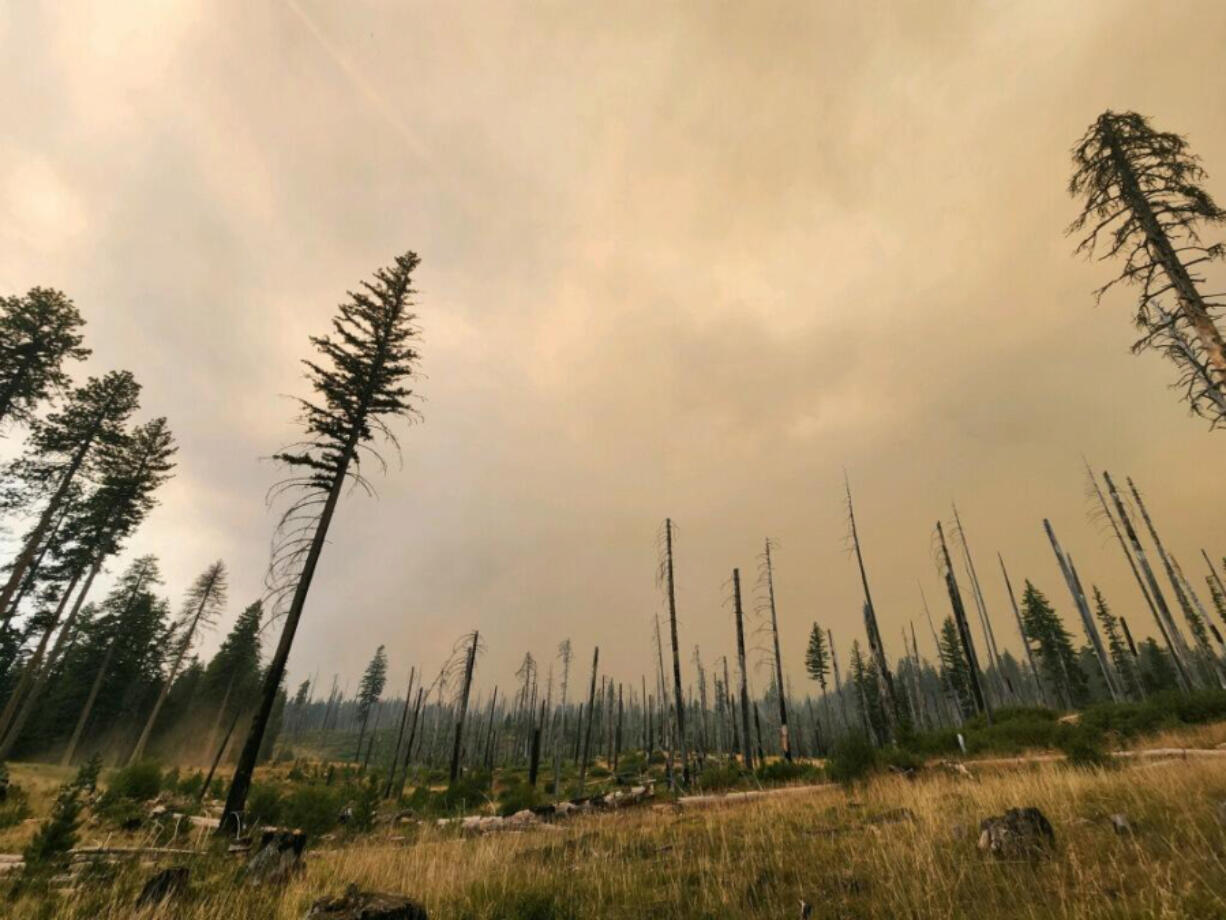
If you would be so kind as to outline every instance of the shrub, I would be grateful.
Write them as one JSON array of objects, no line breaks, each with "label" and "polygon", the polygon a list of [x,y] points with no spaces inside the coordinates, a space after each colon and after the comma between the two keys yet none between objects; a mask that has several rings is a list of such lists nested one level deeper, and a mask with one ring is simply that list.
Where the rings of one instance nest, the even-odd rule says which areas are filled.
[{"label": "shrub", "polygon": [[835,746],[827,762],[827,773],[831,779],[844,785],[849,785],[865,779],[879,768],[879,757],[878,752],[865,736],[858,734],[853,734],[840,740]]},{"label": "shrub", "polygon": [[917,772],[923,768],[925,760],[903,747],[890,747],[881,752],[881,760],[885,766],[908,773]]},{"label": "shrub", "polygon": [[341,805],[341,798],[333,788],[317,785],[306,785],[296,787],[281,800],[281,818],[284,824],[302,830],[312,837],[328,832],[336,825]]},{"label": "shrub", "polygon": [[524,779],[518,779],[505,785],[499,792],[497,797],[498,813],[503,816],[508,816],[522,810],[534,807],[540,803],[540,795],[537,789],[533,788]]},{"label": "shrub", "polygon": [[1101,733],[1091,727],[1083,725],[1063,725],[1057,743],[1058,747],[1065,753],[1069,764],[1078,767],[1105,767],[1113,764],[1113,760],[1103,745]]},{"label": "shrub", "polygon": [[761,765],[755,771],[755,775],[760,782],[767,783],[781,783],[819,778],[820,773],[819,769],[809,764],[782,760],[776,760]]},{"label": "shrub", "polygon": [[377,778],[373,777],[362,785],[354,801],[350,826],[357,831],[369,831],[373,826],[380,794],[378,786]]},{"label": "shrub", "polygon": [[204,776],[199,770],[182,780],[179,785],[179,790],[180,794],[191,797],[198,796],[203,786]]},{"label": "shrub", "polygon": [[62,863],[75,843],[81,808],[80,796],[82,789],[75,781],[61,787],[50,816],[40,827],[23,853],[27,867],[36,870],[46,866]]},{"label": "shrub", "polygon": [[108,786],[107,795],[109,799],[129,799],[135,801],[147,801],[157,796],[162,787],[162,773],[159,766],[152,762],[141,762],[122,769],[115,773]]},{"label": "shrub", "polygon": [[747,774],[734,760],[720,763],[713,762],[708,764],[697,777],[695,785],[702,790],[713,791],[731,788],[739,784]]},{"label": "shrub", "polygon": [[246,809],[247,819],[248,824],[257,824],[274,825],[279,823],[283,813],[283,802],[280,794],[276,787],[265,784],[260,784],[253,787],[249,796]]}]

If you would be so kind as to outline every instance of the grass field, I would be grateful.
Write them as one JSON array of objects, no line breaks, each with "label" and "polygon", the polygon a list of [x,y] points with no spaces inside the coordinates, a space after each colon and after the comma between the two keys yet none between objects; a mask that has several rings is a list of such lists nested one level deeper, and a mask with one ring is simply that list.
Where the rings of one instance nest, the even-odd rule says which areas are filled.
[{"label": "grass field", "polygon": [[[240,862],[216,853],[185,860],[194,869],[190,892],[175,903],[136,914],[131,907],[152,866],[129,866],[65,892],[34,884],[18,889],[0,909],[4,916],[108,920],[135,916],[199,918],[299,918],[314,899],[350,884],[411,895],[438,918],[776,918],[799,917],[802,898],[813,906],[812,917],[1112,917],[1226,917],[1226,760],[1173,758],[1112,769],[1082,769],[1056,763],[976,770],[972,781],[935,768],[913,780],[883,775],[850,790],[838,786],[698,809],[665,804],[574,818],[551,827],[473,837],[428,823],[385,825],[366,835],[320,841],[308,852],[306,873],[281,890],[244,887],[239,880]],[[976,846],[979,819],[1024,804],[1040,807],[1055,827],[1057,845],[1052,857],[1035,862],[1004,862],[981,853]],[[14,764],[13,779],[28,789],[35,814],[47,808],[59,772]],[[12,852],[32,830],[29,823],[3,831],[0,850]],[[1126,814],[1133,832],[1118,834],[1108,817]],[[95,843],[110,830],[86,827],[81,843]],[[1218,737],[1220,732],[1199,728],[1200,741]],[[196,842],[187,835],[175,846]]]}]

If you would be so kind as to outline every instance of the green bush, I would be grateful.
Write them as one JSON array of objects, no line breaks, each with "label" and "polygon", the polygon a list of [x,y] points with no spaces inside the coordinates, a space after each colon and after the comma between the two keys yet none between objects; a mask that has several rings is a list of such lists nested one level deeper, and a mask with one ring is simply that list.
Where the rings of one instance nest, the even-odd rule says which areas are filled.
[{"label": "green bush", "polygon": [[353,803],[350,826],[357,831],[367,832],[373,827],[380,795],[379,786],[376,777],[371,777],[359,790]]},{"label": "green bush", "polygon": [[712,762],[706,765],[696,779],[695,784],[701,791],[715,791],[727,789],[734,787],[742,782],[746,775],[745,771],[734,760],[724,762]]},{"label": "green bush", "polygon": [[281,795],[276,787],[266,784],[260,784],[252,787],[247,803],[246,812],[246,822],[250,824],[277,825],[283,816],[283,801]]},{"label": "green bush", "polygon": [[198,796],[203,786],[204,776],[201,772],[197,771],[180,781],[179,788],[179,793],[186,796],[193,797]]},{"label": "green bush", "polygon": [[859,734],[853,734],[842,739],[836,744],[827,761],[826,770],[831,779],[844,785],[849,785],[866,779],[879,768],[879,753],[867,738]]},{"label": "green bush", "polygon": [[880,754],[882,763],[887,767],[908,773],[920,771],[924,765],[923,758],[901,746],[885,748]]},{"label": "green bush", "polygon": [[155,762],[141,762],[117,771],[112,777],[107,790],[107,798],[112,799],[127,799],[135,801],[147,801],[157,796],[162,787],[162,770]]},{"label": "green bush", "polygon": [[782,760],[777,760],[760,765],[755,771],[756,778],[763,783],[784,783],[802,780],[814,780],[820,777],[820,770],[811,764]]},{"label": "green bush", "polygon": [[539,791],[529,785],[525,779],[517,779],[501,787],[497,797],[498,813],[503,816],[508,816],[522,810],[531,808],[540,804],[541,798]]},{"label": "green bush", "polygon": [[82,805],[80,801],[81,787],[75,782],[70,782],[61,787],[50,816],[43,822],[24,852],[24,857],[27,867],[34,870],[47,866],[57,865],[66,861],[68,853],[76,843],[76,834]]},{"label": "green bush", "polygon": [[334,788],[320,785],[302,785],[292,789],[281,801],[281,822],[289,827],[301,829],[310,836],[316,836],[332,830],[336,825],[342,803],[341,796]]}]

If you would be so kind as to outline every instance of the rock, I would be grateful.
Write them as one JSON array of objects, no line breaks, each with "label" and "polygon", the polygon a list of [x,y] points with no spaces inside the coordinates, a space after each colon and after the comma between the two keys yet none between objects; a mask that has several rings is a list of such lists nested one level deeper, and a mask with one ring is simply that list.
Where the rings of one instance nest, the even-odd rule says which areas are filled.
[{"label": "rock", "polygon": [[530,809],[524,809],[515,813],[508,818],[504,819],[504,825],[508,825],[514,827],[524,827],[533,826],[540,823],[540,818],[535,815]]},{"label": "rock", "polygon": [[172,897],[181,893],[186,889],[190,874],[190,869],[185,866],[175,866],[163,870],[155,874],[147,881],[135,903],[136,908],[160,904]]},{"label": "rock", "polygon": [[386,893],[363,891],[351,884],[343,895],[322,898],[313,903],[303,920],[428,920],[427,911],[422,905],[404,896]]},{"label": "rock", "polygon": [[1008,809],[1003,816],[991,816],[981,821],[978,845],[980,850],[1005,859],[1034,858],[1048,854],[1055,843],[1054,832],[1049,822],[1039,809],[1032,807]]},{"label": "rock", "polygon": [[1132,827],[1126,814],[1122,813],[1117,813],[1109,816],[1110,821],[1116,834],[1119,835],[1127,835],[1132,833]]},{"label": "rock", "polygon": [[302,856],[306,841],[306,834],[299,830],[266,830],[256,852],[248,862],[245,871],[246,883],[253,886],[268,884],[276,885],[283,884],[295,875],[301,873],[305,868]]}]

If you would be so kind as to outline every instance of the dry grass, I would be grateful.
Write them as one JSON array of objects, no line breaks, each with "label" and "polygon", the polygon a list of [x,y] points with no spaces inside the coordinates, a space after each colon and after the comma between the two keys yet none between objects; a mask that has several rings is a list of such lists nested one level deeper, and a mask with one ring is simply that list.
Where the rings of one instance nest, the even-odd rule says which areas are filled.
[{"label": "dry grass", "polygon": [[[397,840],[395,830],[310,852],[307,874],[280,893],[257,892],[234,885],[235,865],[220,859],[201,862],[191,898],[148,917],[298,919],[313,899],[352,883],[418,897],[437,918],[781,918],[798,916],[801,897],[815,905],[813,917],[1226,917],[1226,830],[1218,820],[1218,803],[1226,799],[1226,769],[1216,761],[1173,760],[1136,769],[1081,771],[1057,765],[991,772],[974,782],[934,773],[915,782],[886,777],[850,794],[836,788],[703,810],[646,809],[576,819],[557,828],[470,838],[428,826]],[[976,830],[980,818],[1017,805],[1037,805],[1057,828],[1056,855],[1037,864],[998,862],[976,851]],[[69,894],[24,895],[0,910],[21,917],[127,918],[146,868]],[[1119,837],[1107,817],[1116,811],[1128,814],[1136,833]],[[905,806],[915,819],[877,823],[875,819]]]}]

